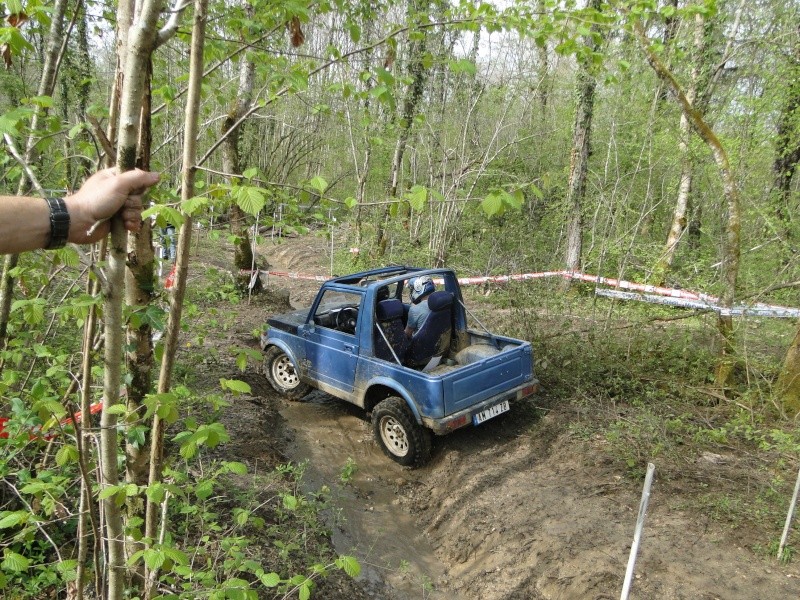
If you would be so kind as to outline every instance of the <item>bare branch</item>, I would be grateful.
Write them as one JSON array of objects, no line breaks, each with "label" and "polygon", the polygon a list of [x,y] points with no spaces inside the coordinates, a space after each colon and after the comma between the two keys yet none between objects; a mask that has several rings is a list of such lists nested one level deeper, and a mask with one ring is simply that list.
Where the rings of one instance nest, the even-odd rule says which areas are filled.
[{"label": "bare branch", "polygon": [[42,198],[45,198],[47,195],[30,166],[25,160],[16,147],[12,138],[6,133],[3,136],[11,154],[24,170],[28,178]]},{"label": "bare branch", "polygon": [[170,11],[170,17],[164,26],[159,30],[156,44],[156,48],[161,46],[174,36],[178,29],[183,11],[191,4],[191,0],[175,0],[176,2],[175,6]]}]

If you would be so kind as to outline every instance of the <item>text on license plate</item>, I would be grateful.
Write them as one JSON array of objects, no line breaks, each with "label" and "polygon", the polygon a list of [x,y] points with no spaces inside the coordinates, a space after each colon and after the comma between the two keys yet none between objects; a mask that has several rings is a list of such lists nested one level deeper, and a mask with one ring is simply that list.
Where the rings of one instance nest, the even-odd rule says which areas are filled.
[{"label": "text on license plate", "polygon": [[473,416],[473,421],[474,425],[478,425],[492,418],[509,410],[510,409],[509,402],[506,400],[487,408]]}]

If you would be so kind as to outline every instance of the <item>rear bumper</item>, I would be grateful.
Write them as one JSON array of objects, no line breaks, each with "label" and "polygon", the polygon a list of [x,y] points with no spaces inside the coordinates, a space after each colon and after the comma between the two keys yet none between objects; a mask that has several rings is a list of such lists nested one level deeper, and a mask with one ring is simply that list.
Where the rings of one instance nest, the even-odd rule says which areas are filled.
[{"label": "rear bumper", "polygon": [[422,417],[423,424],[437,435],[444,435],[456,429],[472,424],[473,416],[487,408],[506,400],[519,400],[534,394],[539,390],[539,383],[537,379],[533,379],[508,391],[490,398],[468,408],[441,419]]}]

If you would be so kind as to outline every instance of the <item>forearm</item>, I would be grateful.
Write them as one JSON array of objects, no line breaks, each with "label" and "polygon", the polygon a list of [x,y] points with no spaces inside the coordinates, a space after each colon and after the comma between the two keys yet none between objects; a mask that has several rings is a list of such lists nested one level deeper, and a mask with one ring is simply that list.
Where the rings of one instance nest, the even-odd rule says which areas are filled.
[{"label": "forearm", "polygon": [[29,250],[45,247],[49,241],[50,229],[49,206],[43,198],[8,196],[0,196],[0,254],[14,254]]},{"label": "forearm", "polygon": [[[30,250],[45,248],[49,244],[51,231],[49,205],[44,199],[34,197],[0,196],[0,254],[14,254]],[[87,241],[86,231],[94,224],[93,219],[87,217],[84,210],[69,196],[64,199],[70,217],[69,242],[80,243]]]}]

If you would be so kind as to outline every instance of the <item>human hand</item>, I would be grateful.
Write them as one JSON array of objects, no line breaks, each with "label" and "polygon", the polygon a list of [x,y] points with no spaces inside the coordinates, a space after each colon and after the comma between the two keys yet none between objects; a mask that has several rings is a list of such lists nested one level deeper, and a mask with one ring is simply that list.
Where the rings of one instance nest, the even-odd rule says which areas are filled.
[{"label": "human hand", "polygon": [[70,214],[70,228],[68,241],[75,243],[90,243],[100,240],[108,234],[110,227],[108,220],[121,209],[122,218],[126,229],[133,232],[139,231],[141,227],[142,198],[147,189],[159,181],[160,174],[137,169],[118,174],[116,168],[109,168],[96,173],[89,178],[78,191],[64,199]]}]

